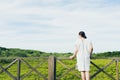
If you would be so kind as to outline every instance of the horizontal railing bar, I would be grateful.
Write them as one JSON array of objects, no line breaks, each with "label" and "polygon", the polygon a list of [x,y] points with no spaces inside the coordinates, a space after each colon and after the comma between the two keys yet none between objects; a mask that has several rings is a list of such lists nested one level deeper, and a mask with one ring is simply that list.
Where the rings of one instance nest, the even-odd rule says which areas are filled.
[{"label": "horizontal railing bar", "polygon": [[48,59],[48,57],[0,57],[0,59],[15,59],[19,58],[28,59],[26,58],[30,59],[33,58],[31,59],[36,58],[43,58]]},{"label": "horizontal railing bar", "polygon": [[[36,58],[41,58],[48,59],[48,57],[0,57],[0,59],[15,59],[19,58],[26,59],[30,59],[33,58],[31,59],[35,58],[38,59]],[[120,57],[110,57],[98,58],[94,58],[94,57],[90,60],[99,59],[115,59],[120,60]],[[70,60],[70,58],[68,57],[56,57],[57,59]]]},{"label": "horizontal railing bar", "polygon": [[[90,60],[101,59],[113,59],[120,60],[120,57],[114,57],[112,58],[108,57],[106,58],[93,58]],[[58,59],[66,60],[70,60],[70,58],[68,57],[55,57]]]}]

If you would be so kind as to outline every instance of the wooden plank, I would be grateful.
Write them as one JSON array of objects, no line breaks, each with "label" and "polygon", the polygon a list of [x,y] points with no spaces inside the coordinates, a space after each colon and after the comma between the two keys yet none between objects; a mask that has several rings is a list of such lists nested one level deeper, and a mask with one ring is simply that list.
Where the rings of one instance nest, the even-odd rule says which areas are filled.
[{"label": "wooden plank", "polygon": [[45,80],[47,80],[47,78],[45,77],[38,71],[34,68],[27,62],[23,59],[21,57],[21,61],[24,62],[28,67],[29,65],[29,68],[33,70],[35,72],[41,77]]},{"label": "wooden plank", "polygon": [[[33,70],[32,70],[29,71],[29,72],[21,77],[21,80],[23,80],[25,77],[30,75],[32,71],[33,73]],[[46,62],[46,60],[45,60],[43,61],[41,62],[43,63],[39,63],[36,67],[33,68],[36,69],[39,67],[41,67],[39,66]]]},{"label": "wooden plank", "polygon": [[11,73],[6,70],[1,66],[0,67],[6,74],[8,74],[13,80],[17,80],[17,78],[11,74]]},{"label": "wooden plank", "polygon": [[[18,59],[15,59],[14,61],[9,64],[6,68],[3,68],[6,70],[11,67],[14,63],[16,63]],[[3,71],[2,69],[0,72],[0,75]]]},{"label": "wooden plank", "polygon": [[116,59],[116,80],[119,80],[119,61],[120,60]]},{"label": "wooden plank", "polygon": [[99,67],[91,61],[91,64],[95,66],[95,67],[99,69],[97,72],[90,77],[91,79],[95,77],[98,73],[102,72],[106,74],[106,75],[114,80],[116,80],[116,79],[106,72],[103,70],[106,68],[114,62],[114,60],[111,61],[111,62],[104,67],[102,68]]},{"label": "wooden plank", "polygon": [[56,58],[54,56],[50,56],[48,59],[48,80],[56,80]]},{"label": "wooden plank", "polygon": [[65,72],[65,73],[58,77],[59,78],[63,77],[64,76],[69,72],[72,71],[74,75],[75,75],[79,78],[81,78],[81,76],[77,73],[74,71],[71,70],[75,69],[75,66],[71,68],[70,68],[67,66],[62,62],[58,59],[56,60],[66,68],[69,70]]},{"label": "wooden plank", "polygon": [[18,68],[17,73],[18,71],[17,76],[17,80],[20,80],[20,73],[21,65],[21,61],[22,60],[18,59]]}]

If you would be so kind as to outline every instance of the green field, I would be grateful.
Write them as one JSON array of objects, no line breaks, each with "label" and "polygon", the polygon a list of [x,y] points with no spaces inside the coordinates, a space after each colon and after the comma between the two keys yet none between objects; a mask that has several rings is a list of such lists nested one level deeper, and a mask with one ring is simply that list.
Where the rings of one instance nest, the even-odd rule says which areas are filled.
[{"label": "green field", "polygon": [[[59,80],[80,80],[80,78],[76,76],[76,73],[79,77],[80,76],[80,72],[75,69],[74,67],[76,63],[76,62],[75,58],[74,60],[61,60],[63,59],[59,60],[63,63],[61,64],[57,59],[56,72],[57,79],[60,78]],[[24,58],[24,60],[28,62],[32,67],[36,67],[39,63],[39,66],[35,69],[40,72],[43,76],[44,74],[44,77],[48,78],[48,60],[47,58],[43,58],[39,57],[41,58]],[[24,80],[45,80],[42,77],[38,76],[38,74],[32,71],[29,75],[23,78],[23,76],[30,72],[31,71],[30,67],[23,62],[21,62],[21,74],[20,74],[23,79]],[[113,60],[111,59],[92,59],[91,61],[93,62],[101,68],[105,66],[107,64]],[[115,79],[116,77],[116,67],[115,62],[113,63],[104,70],[105,71],[109,74],[113,76]],[[93,80],[113,80],[107,76],[107,75],[102,72],[100,72],[97,76],[92,79]],[[17,76],[17,67],[18,63],[16,62],[17,63],[13,63],[15,64],[11,66],[7,71],[8,71],[15,76]],[[4,72],[3,71],[0,75],[0,80],[14,80],[11,77]],[[0,66],[3,66],[4,68],[11,62],[12,62],[13,59],[0,59],[1,61]],[[91,66],[90,75],[93,75],[98,69],[92,65]],[[74,68],[69,72],[68,70],[71,68]],[[1,67],[0,70],[1,72]],[[119,64],[120,66],[120,63]]]}]

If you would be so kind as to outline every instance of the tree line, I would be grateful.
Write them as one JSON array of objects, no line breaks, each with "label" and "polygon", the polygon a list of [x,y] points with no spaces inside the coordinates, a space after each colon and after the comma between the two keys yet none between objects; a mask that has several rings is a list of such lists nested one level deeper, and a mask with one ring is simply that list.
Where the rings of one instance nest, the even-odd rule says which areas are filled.
[{"label": "tree line", "polygon": [[[58,57],[68,57],[74,53],[69,52],[67,53],[56,53],[58,52],[50,53],[36,50],[30,50],[15,48],[10,48],[0,47],[0,57],[47,57],[51,55]],[[110,52],[97,53],[93,53],[93,57],[96,58],[112,57],[120,57],[120,51],[110,51],[112,52],[108,51]]]},{"label": "tree line", "polygon": [[71,55],[73,53],[61,53],[63,54],[55,52],[54,53],[50,53],[36,50],[30,50],[15,48],[10,48],[0,47],[0,57],[47,57],[51,55],[53,55],[57,57],[62,56],[66,57]]}]

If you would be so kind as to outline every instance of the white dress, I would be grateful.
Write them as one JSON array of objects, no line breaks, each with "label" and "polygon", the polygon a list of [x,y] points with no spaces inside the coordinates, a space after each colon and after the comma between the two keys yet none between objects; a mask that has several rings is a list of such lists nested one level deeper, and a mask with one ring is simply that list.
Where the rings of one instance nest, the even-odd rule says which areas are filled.
[{"label": "white dress", "polygon": [[90,47],[92,46],[91,42],[86,39],[82,40],[81,39],[77,40],[75,45],[76,47],[77,49],[78,47],[77,60],[77,69],[80,71],[89,71],[90,69]]}]

